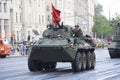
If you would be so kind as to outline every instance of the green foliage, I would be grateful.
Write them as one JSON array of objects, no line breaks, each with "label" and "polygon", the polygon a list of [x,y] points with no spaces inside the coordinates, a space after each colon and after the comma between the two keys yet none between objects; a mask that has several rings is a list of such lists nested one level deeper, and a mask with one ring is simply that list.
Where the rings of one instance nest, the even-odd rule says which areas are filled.
[{"label": "green foliage", "polygon": [[114,18],[110,21],[110,25],[113,27],[117,27],[117,23],[120,23],[120,15],[116,14],[115,18]]},{"label": "green foliage", "polygon": [[101,14],[102,11],[103,13],[102,6],[100,4],[96,4],[98,5],[95,5],[95,10],[94,8],[95,12],[95,15]]},{"label": "green foliage", "polygon": [[113,33],[113,27],[110,26],[110,22],[108,21],[106,17],[101,14],[102,12],[102,7],[99,3],[98,5],[95,5],[95,10],[94,23],[92,31],[95,32],[96,32],[97,36],[100,38],[106,37],[107,36],[111,36]]}]

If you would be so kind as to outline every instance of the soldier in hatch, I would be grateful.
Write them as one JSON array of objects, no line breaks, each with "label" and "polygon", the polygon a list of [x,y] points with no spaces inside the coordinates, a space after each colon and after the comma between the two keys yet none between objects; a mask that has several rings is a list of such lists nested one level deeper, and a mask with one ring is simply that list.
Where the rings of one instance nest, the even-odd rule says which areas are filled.
[{"label": "soldier in hatch", "polygon": [[83,38],[83,33],[81,29],[80,27],[79,29],[79,25],[75,25],[75,27],[72,31],[72,34],[74,37]]}]

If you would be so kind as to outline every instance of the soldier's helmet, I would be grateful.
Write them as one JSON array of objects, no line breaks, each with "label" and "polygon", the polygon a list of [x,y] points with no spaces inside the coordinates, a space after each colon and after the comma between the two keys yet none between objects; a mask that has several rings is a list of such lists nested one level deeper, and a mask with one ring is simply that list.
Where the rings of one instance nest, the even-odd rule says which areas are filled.
[{"label": "soldier's helmet", "polygon": [[75,28],[79,28],[79,25],[75,25]]}]

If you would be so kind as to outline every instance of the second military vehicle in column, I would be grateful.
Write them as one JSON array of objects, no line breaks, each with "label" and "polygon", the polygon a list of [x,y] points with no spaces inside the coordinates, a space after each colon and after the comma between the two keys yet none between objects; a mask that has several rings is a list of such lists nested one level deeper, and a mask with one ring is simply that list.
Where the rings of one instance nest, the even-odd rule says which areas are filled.
[{"label": "second military vehicle in column", "polygon": [[113,39],[111,44],[110,44],[108,48],[109,52],[111,58],[120,58],[120,23],[118,23],[117,26],[117,28]]}]

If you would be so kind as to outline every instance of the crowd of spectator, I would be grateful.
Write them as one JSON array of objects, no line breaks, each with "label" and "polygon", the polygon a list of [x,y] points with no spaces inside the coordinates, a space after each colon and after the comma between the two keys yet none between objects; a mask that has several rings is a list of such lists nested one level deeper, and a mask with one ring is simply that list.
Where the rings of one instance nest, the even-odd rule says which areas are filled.
[{"label": "crowd of spectator", "polygon": [[18,52],[22,55],[28,55],[28,51],[30,47],[30,43],[28,42],[21,42],[19,43],[15,43],[12,47],[12,54],[13,54],[17,51]]}]

